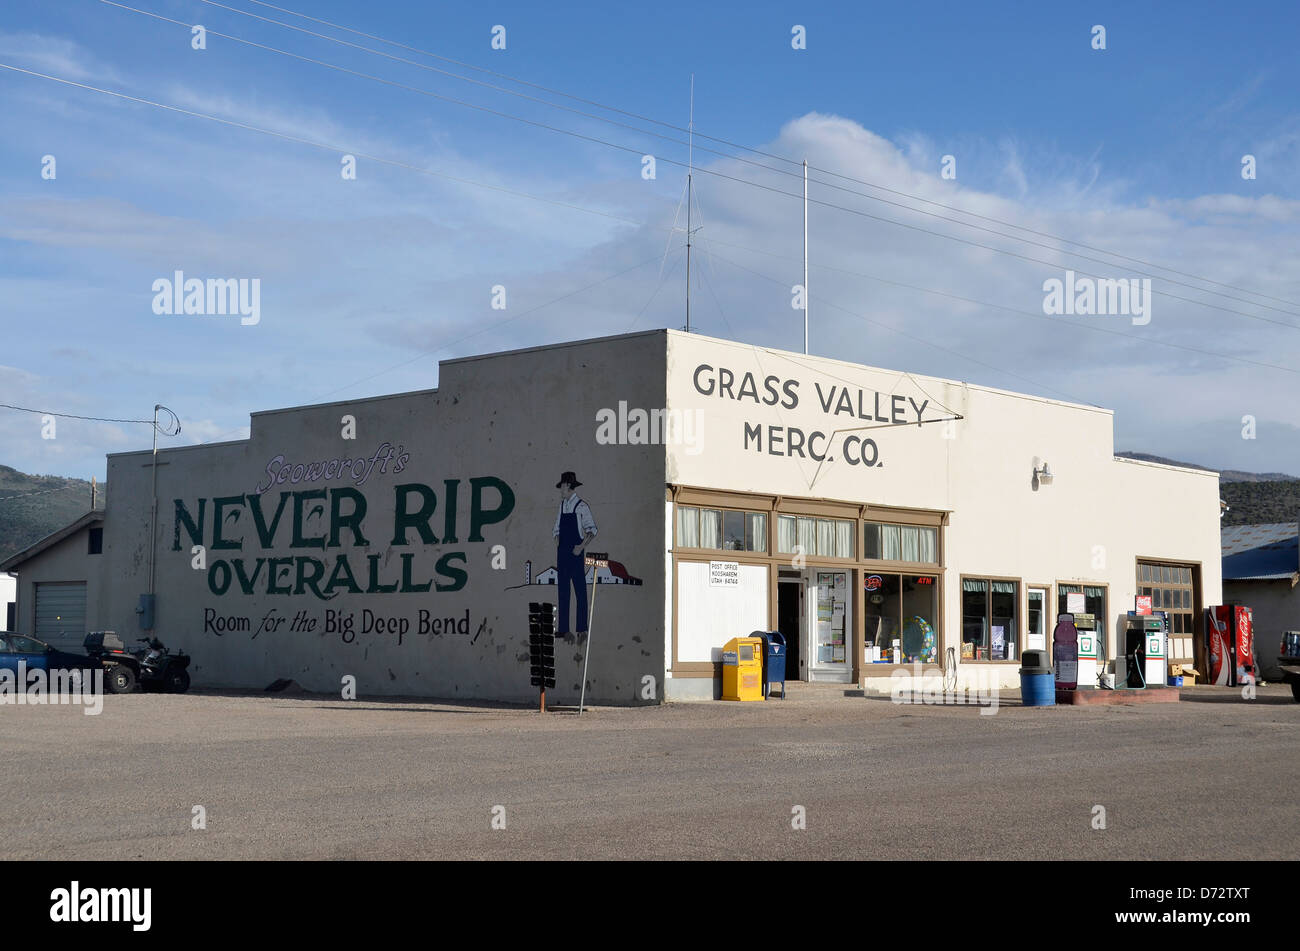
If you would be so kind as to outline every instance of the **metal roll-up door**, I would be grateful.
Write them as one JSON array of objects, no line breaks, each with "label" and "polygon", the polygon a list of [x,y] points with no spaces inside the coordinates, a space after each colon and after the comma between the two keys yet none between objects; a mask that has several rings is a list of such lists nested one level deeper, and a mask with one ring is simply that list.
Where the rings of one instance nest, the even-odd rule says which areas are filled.
[{"label": "metal roll-up door", "polygon": [[68,582],[64,583],[36,583],[35,588],[35,627],[34,636],[62,650],[81,651],[86,633],[86,582]]}]

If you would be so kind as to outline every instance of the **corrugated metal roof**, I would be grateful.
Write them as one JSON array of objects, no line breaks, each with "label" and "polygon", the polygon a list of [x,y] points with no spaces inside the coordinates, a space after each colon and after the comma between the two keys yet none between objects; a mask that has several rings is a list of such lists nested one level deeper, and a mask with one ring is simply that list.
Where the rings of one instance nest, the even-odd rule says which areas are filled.
[{"label": "corrugated metal roof", "polygon": [[1294,523],[1272,523],[1256,525],[1226,527],[1221,530],[1222,577],[1225,582],[1255,580],[1261,581],[1292,580],[1300,569],[1300,526]]},{"label": "corrugated metal roof", "polygon": [[1300,526],[1295,522],[1287,522],[1221,527],[1221,554],[1225,557],[1273,543],[1296,539],[1300,534]]}]

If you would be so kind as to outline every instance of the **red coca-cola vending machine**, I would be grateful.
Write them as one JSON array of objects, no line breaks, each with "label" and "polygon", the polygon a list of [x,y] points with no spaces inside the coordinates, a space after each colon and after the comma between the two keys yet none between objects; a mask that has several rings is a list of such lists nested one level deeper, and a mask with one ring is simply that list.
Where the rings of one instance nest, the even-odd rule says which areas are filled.
[{"label": "red coca-cola vending machine", "polygon": [[1206,640],[1207,680],[1209,684],[1236,686],[1255,681],[1253,624],[1251,608],[1239,605],[1211,606],[1206,609]]}]

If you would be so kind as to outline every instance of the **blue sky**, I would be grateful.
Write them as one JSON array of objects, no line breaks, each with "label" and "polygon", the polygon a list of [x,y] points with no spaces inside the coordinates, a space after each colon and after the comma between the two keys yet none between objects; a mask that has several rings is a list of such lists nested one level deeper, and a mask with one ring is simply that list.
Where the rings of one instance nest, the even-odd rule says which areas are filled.
[{"label": "blue sky", "polygon": [[[696,130],[1010,223],[1269,295],[1261,298],[1158,272],[1150,325],[1107,316],[1054,321],[1042,315],[1043,282],[1072,266],[1110,278],[1136,277],[1146,268],[1127,259],[1100,265],[1054,249],[1031,246],[813,183],[812,198],[1048,261],[1033,263],[818,204],[812,207],[812,352],[1115,408],[1117,446],[1231,468],[1300,473],[1296,404],[1300,303],[1300,123],[1299,8],[1294,4],[931,3],[927,4],[446,4],[280,0],[275,5],[682,127],[694,72]],[[137,418],[161,401],[181,414],[183,443],[241,436],[254,410],[435,386],[438,358],[682,323],[682,256],[669,232],[680,209],[685,146],[444,75],[443,69],[678,138],[680,133],[241,0],[132,0],[126,5],[279,49],[277,54],[209,34],[206,51],[192,50],[189,29],[95,0],[8,0],[0,11],[0,63],[330,145],[329,151],[0,69],[0,401],[76,414]],[[798,180],[698,150],[697,222],[703,220],[692,321],[703,333],[796,350],[802,321],[789,307],[789,286],[800,280],[800,202],[722,176],[798,192]],[[42,439],[39,417],[0,410],[0,462],[28,471],[103,477],[104,453],[148,445],[148,427],[60,420],[56,439]],[[261,323],[154,315],[151,282],[178,269],[191,276],[261,279]],[[289,52],[625,146],[615,149],[288,57]],[[355,182],[339,175],[344,150],[586,208],[579,211],[360,158]],[[239,14],[226,6],[388,52],[387,58]],[[641,178],[641,153],[660,157],[655,180]],[[943,155],[955,156],[956,180],[939,177]],[[806,27],[807,49],[791,49],[793,25]],[[1257,439],[1240,438],[1244,415],[1257,418]],[[506,310],[489,306],[494,285],[507,288]],[[42,156],[56,156],[57,178],[41,178]],[[491,29],[506,27],[506,49],[491,50]],[[1106,50],[1093,50],[1091,29],[1106,27]],[[1256,157],[1257,178],[1241,177],[1245,154]],[[916,207],[914,199],[850,187]],[[1238,315],[1170,297],[1212,301]]]}]

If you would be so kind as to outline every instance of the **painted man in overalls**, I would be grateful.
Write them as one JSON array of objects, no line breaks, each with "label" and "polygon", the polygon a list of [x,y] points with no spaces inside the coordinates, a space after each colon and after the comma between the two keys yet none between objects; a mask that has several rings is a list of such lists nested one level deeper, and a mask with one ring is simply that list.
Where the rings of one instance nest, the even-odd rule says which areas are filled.
[{"label": "painted man in overalls", "polygon": [[559,590],[559,613],[557,635],[569,635],[569,606],[570,584],[576,594],[576,631],[579,637],[586,636],[588,625],[588,604],[585,577],[585,549],[598,532],[589,507],[575,492],[581,484],[573,471],[565,471],[556,486],[561,490],[561,502],[553,533],[557,542],[556,562]]}]

